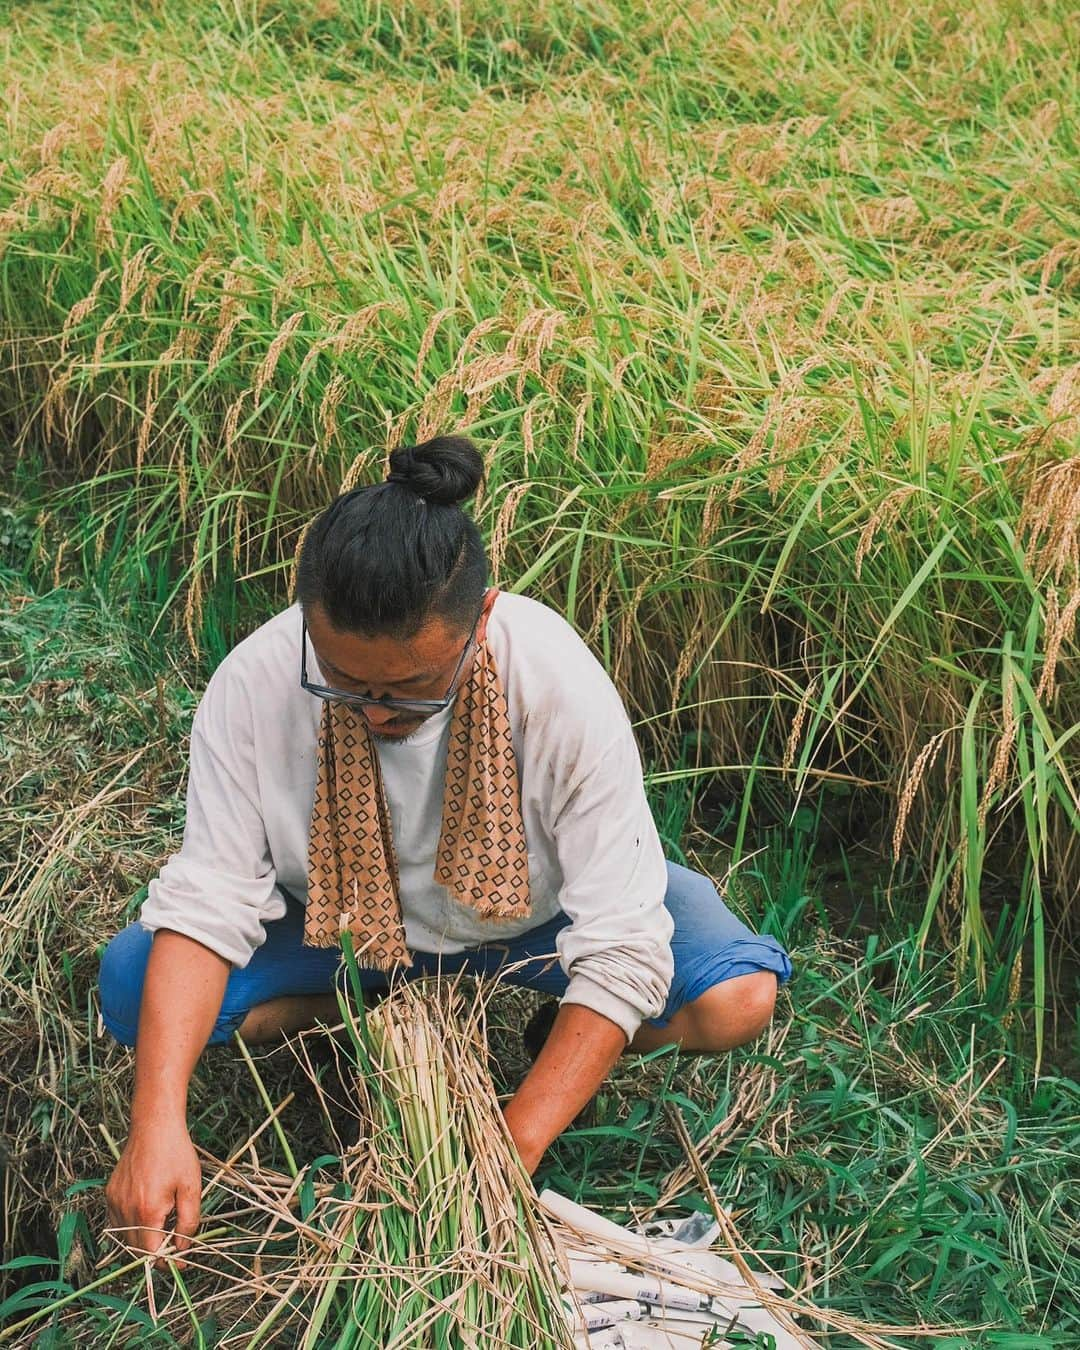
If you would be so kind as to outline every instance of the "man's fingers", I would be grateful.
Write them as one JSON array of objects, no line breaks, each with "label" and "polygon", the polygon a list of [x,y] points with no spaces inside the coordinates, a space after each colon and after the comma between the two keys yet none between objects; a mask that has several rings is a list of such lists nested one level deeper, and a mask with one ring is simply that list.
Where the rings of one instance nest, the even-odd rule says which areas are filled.
[{"label": "man's fingers", "polygon": [[[115,1209],[109,1211],[109,1227],[120,1242],[136,1251],[143,1250],[143,1239],[144,1233],[153,1231],[147,1221],[135,1216],[127,1216]],[[156,1241],[150,1244],[152,1249],[156,1245]]]},{"label": "man's fingers", "polygon": [[136,1229],[133,1229],[125,1239],[128,1246],[132,1248],[135,1254],[143,1256],[155,1254],[168,1239],[169,1235],[163,1227],[144,1225]]},{"label": "man's fingers", "polygon": [[185,1239],[185,1246],[190,1245],[187,1240],[194,1236],[199,1226],[201,1194],[198,1189],[178,1191],[176,1202],[176,1234]]},{"label": "man's fingers", "polygon": [[199,1226],[200,1216],[201,1190],[197,1185],[191,1188],[182,1188],[177,1191],[176,1204],[175,1247],[178,1252],[187,1250]]},{"label": "man's fingers", "polygon": [[[108,1226],[119,1229],[125,1227],[126,1221],[123,1209],[115,1196],[108,1187],[105,1192],[106,1207]],[[123,1240],[127,1241],[127,1233],[118,1234]]]},{"label": "man's fingers", "polygon": [[[131,1222],[125,1222],[124,1217],[109,1207],[109,1227],[115,1230],[115,1235],[135,1254],[157,1257],[153,1267],[158,1270],[166,1269],[167,1258],[188,1248],[198,1228],[200,1217],[200,1193],[198,1189],[191,1192],[178,1192],[176,1202],[176,1221],[174,1229],[164,1227],[171,1211],[134,1218]],[[186,1263],[178,1261],[178,1266],[183,1269]],[[160,1256],[161,1252],[167,1252],[168,1256]]]},{"label": "man's fingers", "polygon": [[140,1255],[152,1254],[160,1247],[163,1237],[167,1236],[164,1224],[169,1210],[163,1206],[150,1206],[144,1205],[137,1208],[127,1216],[120,1215],[117,1236],[128,1246]]},{"label": "man's fingers", "polygon": [[158,1258],[154,1261],[154,1269],[159,1271],[167,1269],[168,1258],[164,1255],[158,1256],[159,1253],[168,1249],[170,1253],[174,1246],[174,1233],[170,1230],[160,1230],[154,1229],[152,1241],[148,1245],[149,1250]]}]

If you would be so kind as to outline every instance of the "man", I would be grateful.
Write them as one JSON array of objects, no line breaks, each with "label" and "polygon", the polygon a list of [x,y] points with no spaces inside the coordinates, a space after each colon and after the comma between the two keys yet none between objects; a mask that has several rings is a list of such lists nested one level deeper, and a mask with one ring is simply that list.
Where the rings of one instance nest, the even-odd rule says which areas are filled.
[{"label": "man", "polygon": [[131,1246],[155,1251],[175,1209],[175,1247],[185,1249],[199,1222],[200,1168],[186,1125],[187,1083],[204,1046],[240,1036],[255,1045],[338,1016],[342,929],[352,932],[366,988],[383,988],[394,971],[413,977],[440,969],[493,975],[513,963],[509,979],[562,996],[551,1030],[504,1115],[528,1171],[597,1090],[623,1049],[646,1050],[677,1041],[687,1050],[718,1053],[750,1040],[766,1026],[791,962],[776,941],[755,935],[730,914],[707,879],[666,861],[645,798],[640,757],[625,710],[606,673],[560,614],[535,601],[487,587],[488,563],[476,525],[460,508],[479,486],[483,460],[467,437],[443,437],[392,452],[388,480],[341,496],[313,524],[302,543],[296,601],[241,642],[213,673],[193,720],[184,843],[151,883],[139,919],[113,938],[101,961],[101,1003],[105,1025],[122,1044],[137,1044],[130,1135],[106,1191],[111,1223],[128,1229]]}]

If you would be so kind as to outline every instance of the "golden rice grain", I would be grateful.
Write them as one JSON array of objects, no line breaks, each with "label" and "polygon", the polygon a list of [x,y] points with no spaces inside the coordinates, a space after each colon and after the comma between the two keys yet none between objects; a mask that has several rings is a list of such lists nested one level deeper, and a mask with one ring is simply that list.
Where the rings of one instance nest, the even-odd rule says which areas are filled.
[{"label": "golden rice grain", "polygon": [[580,462],[586,419],[592,404],[593,398],[592,393],[586,393],[579,399],[576,411],[574,425],[569,448],[569,458],[576,462]]},{"label": "golden rice grain", "polygon": [[722,495],[719,483],[713,483],[707,488],[703,509],[699,540],[702,547],[708,547],[711,542],[716,529],[722,506]]},{"label": "golden rice grain", "polygon": [[[669,707],[674,717],[677,712],[684,684],[697,659],[698,649],[707,631],[701,623],[690,625],[690,631],[695,635],[695,639],[687,640],[683,645],[672,676],[669,693]],[[699,604],[699,614],[704,607],[703,604]]]},{"label": "golden rice grain", "polygon": [[1080,583],[1073,590],[1064,606],[1060,605],[1056,588],[1049,588],[1047,616],[1044,627],[1045,639],[1045,653],[1036,696],[1046,703],[1052,703],[1057,692],[1056,675],[1062,648],[1065,643],[1072,640],[1080,604]]},{"label": "golden rice grain", "polygon": [[240,269],[246,264],[243,258],[235,258],[226,271],[222,280],[222,291],[218,314],[217,332],[207,360],[207,373],[212,372],[220,362],[243,315],[240,304],[240,297],[245,288],[245,281]]},{"label": "golden rice grain", "polygon": [[348,387],[348,382],[344,374],[339,371],[331,379],[327,385],[320,403],[318,414],[323,443],[328,446],[338,435],[337,410]]},{"label": "golden rice grain", "polygon": [[924,777],[935,761],[946,738],[954,729],[947,728],[930,737],[918,754],[901,791],[898,800],[897,814],[892,841],[894,862],[899,860],[906,828],[906,824],[916,795]]},{"label": "golden rice grain", "polygon": [[185,451],[182,445],[177,448],[170,460],[170,470],[173,466],[174,459],[177,487],[177,496],[178,510],[182,523],[186,523],[189,491],[188,468]]},{"label": "golden rice grain", "polygon": [[295,312],[286,319],[268,348],[266,356],[255,377],[253,388],[253,401],[257,405],[266,386],[273,377],[283,352],[289,340],[306,317],[305,311],[301,310]]},{"label": "golden rice grain", "polygon": [[245,500],[241,497],[236,500],[234,511],[234,527],[232,549],[231,555],[234,569],[239,569],[239,562],[245,513]]},{"label": "golden rice grain", "polygon": [[[1071,459],[1042,466],[1036,471],[1029,489],[1025,494],[1017,525],[1017,535],[1026,541],[1025,560],[1039,581],[1052,577],[1056,585],[1067,579],[1075,583],[1080,582],[1080,455]],[[1073,372],[1080,373],[1079,365],[1069,372],[1068,389],[1080,395],[1080,383]]]},{"label": "golden rice grain", "polygon": [[464,338],[455,356],[454,364],[457,374],[459,385],[464,385],[465,379],[464,373],[466,359],[469,353],[479,342],[488,333],[505,328],[505,319],[500,315],[492,315],[487,318],[478,322]]},{"label": "golden rice grain", "polygon": [[632,352],[625,355],[619,359],[613,369],[611,378],[612,386],[616,390],[620,389],[623,377],[631,362],[641,355],[637,352]]},{"label": "golden rice grain", "polygon": [[815,675],[806,686],[793,719],[782,762],[782,771],[786,773],[792,769],[797,748],[801,737],[804,724],[809,711],[811,699],[816,690],[819,677]]},{"label": "golden rice grain", "polygon": [[115,246],[116,239],[113,224],[113,217],[129,185],[128,161],[126,156],[122,155],[110,165],[103,181],[97,219],[95,225],[95,238],[99,248],[107,246]]},{"label": "golden rice grain", "polygon": [[245,389],[237,398],[232,401],[227,410],[222,425],[222,441],[229,459],[233,458],[235,445],[238,435],[239,421],[243,406],[251,391]]},{"label": "golden rice grain", "polygon": [[542,355],[551,347],[556,333],[568,317],[559,309],[541,308],[530,312],[517,327],[508,344],[508,349],[520,363],[519,376],[515,392],[519,401],[524,395],[524,385],[527,375],[531,373],[540,378]]},{"label": "golden rice grain", "polygon": [[69,143],[78,129],[77,123],[70,119],[63,119],[48,130],[43,137],[39,147],[39,162],[44,165],[54,162],[62,148]]},{"label": "golden rice grain", "polygon": [[421,442],[439,433],[447,421],[455,390],[454,371],[448,371],[436,383],[424,399],[416,421],[415,440]]},{"label": "golden rice grain", "polygon": [[483,355],[476,358],[457,373],[447,372],[455,375],[452,388],[459,388],[471,398],[491,390],[517,372],[518,362],[516,355],[510,350]]},{"label": "golden rice grain", "polygon": [[338,333],[331,341],[330,346],[336,356],[341,356],[349,352],[359,350],[361,337],[367,334],[377,316],[387,310],[399,318],[403,318],[407,310],[403,300],[379,300],[362,307],[349,316]]},{"label": "golden rice grain", "polygon": [[507,546],[519,506],[532,484],[527,481],[511,485],[506,492],[491,533],[488,553],[495,583],[499,584],[503,562],[505,557]]},{"label": "golden rice grain", "polygon": [[106,317],[97,334],[91,363],[96,366],[102,363],[108,338],[126,312],[131,300],[146,276],[149,255],[153,252],[153,245],[147,244],[126,261],[121,273],[119,302],[116,309]]},{"label": "golden rice grain", "polygon": [[596,648],[605,622],[609,617],[609,603],[611,592],[614,586],[614,574],[609,570],[600,574],[604,577],[596,603],[593,609],[593,619],[585,635],[585,641],[591,647]]},{"label": "golden rice grain", "polygon": [[857,580],[861,578],[861,568],[865,559],[869,552],[878,533],[894,524],[908,500],[920,491],[917,484],[905,484],[891,491],[879,502],[860,533],[854,559],[854,573]]},{"label": "golden rice grain", "polygon": [[73,380],[73,366],[69,364],[58,374],[49,373],[49,379],[41,406],[41,420],[44,434],[47,440],[59,439],[70,441],[74,430],[67,392]]},{"label": "golden rice grain", "polygon": [[192,561],[190,578],[185,598],[183,617],[183,623],[193,657],[197,661],[201,655],[195,633],[196,626],[201,623],[203,603],[202,588],[203,584],[199,545],[196,540]]},{"label": "golden rice grain", "polygon": [[1005,1030],[1009,1030],[1014,1024],[1016,1020],[1016,1011],[1022,991],[1023,951],[1022,945],[1017,951],[1012,964],[1008,988],[1008,1008],[1002,1017],[1002,1025]]},{"label": "golden rice grain", "polygon": [[140,315],[144,320],[148,320],[154,308],[159,286],[165,278],[165,274],[157,270],[148,272],[143,289],[143,295],[140,305]]},{"label": "golden rice grain", "polygon": [[216,260],[208,256],[199,260],[184,279],[181,288],[181,309],[182,319],[185,324],[190,321],[193,302],[201,287],[207,274],[217,266]]},{"label": "golden rice grain", "polygon": [[794,426],[782,439],[782,447],[794,443],[786,437],[793,438],[804,430],[810,415],[799,407],[801,402],[792,392],[809,370],[820,364],[820,356],[813,352],[796,365],[783,372],[766,405],[765,413],[747,442],[734,456],[733,465],[735,472],[728,494],[729,501],[734,502],[743,490],[745,471],[758,461],[769,442],[770,434],[775,440],[778,433],[775,429],[783,425],[785,417],[789,416],[800,430],[797,434]]},{"label": "golden rice grain", "polygon": [[53,567],[53,585],[54,589],[59,590],[62,584],[61,579],[61,567],[64,553],[70,541],[70,536],[65,535],[60,538],[56,550]]},{"label": "golden rice grain", "polygon": [[171,212],[168,233],[170,240],[175,242],[179,227],[196,206],[203,201],[211,201],[220,211],[221,205],[218,196],[211,188],[189,188],[179,196]]},{"label": "golden rice grain", "polygon": [[61,333],[60,356],[65,357],[74,330],[86,319],[96,306],[102,287],[113,274],[113,269],[105,266],[97,275],[88,294],[71,307],[62,326]]},{"label": "golden rice grain", "polygon": [[521,424],[523,451],[523,456],[525,471],[529,472],[532,460],[535,452],[534,445],[534,431],[533,424],[536,405],[536,399],[529,402],[523,415]]},{"label": "golden rice grain", "polygon": [[290,604],[296,603],[296,585],[299,561],[301,556],[306,535],[318,517],[313,515],[305,524],[301,530],[291,562],[287,586],[287,594]]},{"label": "golden rice grain", "polygon": [[623,687],[623,663],[634,642],[635,630],[640,621],[640,611],[645,592],[654,584],[652,577],[647,577],[638,584],[629,600],[621,606],[616,625],[616,636],[613,644],[612,667],[612,680],[618,686]]},{"label": "golden rice grain", "polygon": [[425,360],[434,342],[435,336],[440,325],[444,319],[455,313],[455,306],[447,306],[437,311],[432,317],[425,329],[420,341],[415,368],[415,381],[419,385],[422,379]]},{"label": "golden rice grain", "polygon": [[1005,782],[1011,755],[1014,746],[1018,724],[1015,703],[1017,695],[1015,680],[1011,666],[1006,666],[1002,694],[1002,729],[980,801],[977,814],[978,827],[981,831],[985,826],[990,801],[994,793]]},{"label": "golden rice grain", "polygon": [[[372,447],[365,447],[356,454],[341,481],[338,492],[339,496],[344,495],[351,491],[358,485],[361,475],[366,472],[378,452]],[[389,468],[388,463],[383,466],[384,475]]]},{"label": "golden rice grain", "polygon": [[160,361],[149,373],[143,407],[143,411],[137,434],[135,467],[137,477],[141,470],[149,447],[157,404],[161,370]]},{"label": "golden rice grain", "polygon": [[444,216],[451,213],[458,204],[469,201],[474,194],[473,187],[469,182],[455,179],[448,179],[443,181],[431,206],[431,220],[434,225]]}]

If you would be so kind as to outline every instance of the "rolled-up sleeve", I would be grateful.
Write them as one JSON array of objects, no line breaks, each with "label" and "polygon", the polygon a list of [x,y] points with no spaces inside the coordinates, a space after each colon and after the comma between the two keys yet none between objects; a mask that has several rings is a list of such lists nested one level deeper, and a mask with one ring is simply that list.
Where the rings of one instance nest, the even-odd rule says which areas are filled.
[{"label": "rolled-up sleeve", "polygon": [[185,826],[181,849],[166,861],[157,878],[151,880],[138,920],[147,930],[170,929],[197,940],[238,967],[243,967],[265,939],[264,923],[285,914],[285,901],[275,886],[275,873],[260,805],[254,748],[252,708],[241,672],[221,666],[212,675],[192,723]]},{"label": "rolled-up sleeve", "polygon": [[675,925],[664,904],[667,876],[663,849],[645,797],[641,760],[628,719],[616,740],[590,750],[587,733],[567,762],[570,767],[569,786],[554,823],[554,836],[564,882],[559,903],[572,921],[557,935],[557,950],[569,983],[562,1002],[586,1005],[619,1025],[630,1041],[643,1020],[661,1015],[674,973],[670,941]]}]

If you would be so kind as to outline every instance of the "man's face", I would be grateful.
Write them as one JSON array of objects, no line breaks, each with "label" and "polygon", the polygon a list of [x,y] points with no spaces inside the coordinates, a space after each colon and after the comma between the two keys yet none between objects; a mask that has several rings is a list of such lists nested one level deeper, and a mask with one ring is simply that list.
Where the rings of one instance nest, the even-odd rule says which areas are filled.
[{"label": "man's face", "polygon": [[[326,685],[345,692],[398,699],[442,699],[446,694],[469,633],[450,628],[441,618],[432,618],[412,637],[405,641],[385,636],[367,637],[334,629],[321,606],[315,603],[306,615],[308,634]],[[373,736],[387,740],[406,740],[433,714],[406,712],[372,706],[353,706]],[[458,686],[469,674],[472,656],[468,654],[457,682]]]}]

